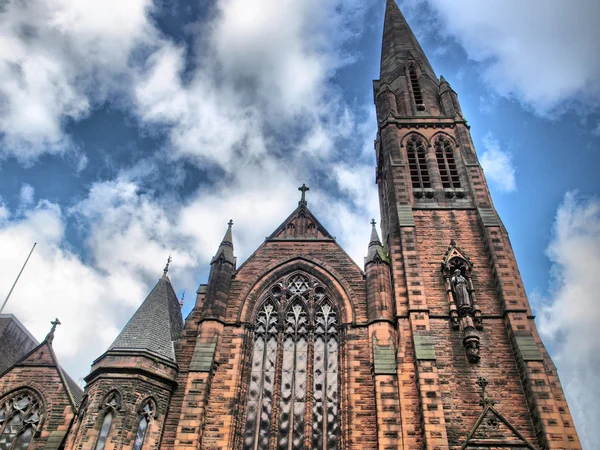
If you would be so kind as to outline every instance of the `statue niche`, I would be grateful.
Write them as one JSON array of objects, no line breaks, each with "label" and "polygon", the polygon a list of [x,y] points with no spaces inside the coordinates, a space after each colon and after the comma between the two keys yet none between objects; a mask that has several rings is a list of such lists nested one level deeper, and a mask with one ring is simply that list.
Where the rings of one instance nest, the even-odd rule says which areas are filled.
[{"label": "statue niche", "polygon": [[470,362],[475,363],[479,361],[479,337],[476,331],[483,329],[481,311],[478,305],[472,279],[473,264],[469,259],[460,249],[452,240],[442,263],[442,273],[444,278],[449,306],[451,326],[456,330],[463,330],[463,344],[467,355]]}]

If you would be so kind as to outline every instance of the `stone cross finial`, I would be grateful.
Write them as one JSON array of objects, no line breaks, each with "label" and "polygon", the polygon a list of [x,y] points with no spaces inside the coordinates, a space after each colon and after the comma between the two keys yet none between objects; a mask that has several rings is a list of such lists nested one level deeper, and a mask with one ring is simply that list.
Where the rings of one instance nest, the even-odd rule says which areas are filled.
[{"label": "stone cross finial", "polygon": [[376,225],[376,222],[374,218],[373,218],[371,222],[370,222],[373,227]]},{"label": "stone cross finial", "polygon": [[476,383],[476,384],[482,388],[480,405],[484,407],[484,408],[489,405],[494,405],[495,403],[488,395],[486,391],[486,387],[487,387],[489,383],[488,382],[485,378],[481,377],[479,377]]},{"label": "stone cross finial", "polygon": [[57,317],[54,321],[50,322],[52,326],[50,331],[46,337],[46,341],[50,344],[52,344],[54,338],[56,327],[61,324],[61,323]]},{"label": "stone cross finial", "polygon": [[234,223],[232,219],[230,219],[230,221],[228,223],[229,228],[230,228],[232,227]]},{"label": "stone cross finial", "polygon": [[305,205],[307,204],[305,196],[306,192],[310,190],[303,182],[303,185],[297,189],[302,192],[301,199],[299,203],[300,205],[304,204]]},{"label": "stone cross finial", "polygon": [[171,263],[172,259],[171,255],[169,255],[166,265],[164,269],[164,276],[166,276],[168,272],[170,263]]}]

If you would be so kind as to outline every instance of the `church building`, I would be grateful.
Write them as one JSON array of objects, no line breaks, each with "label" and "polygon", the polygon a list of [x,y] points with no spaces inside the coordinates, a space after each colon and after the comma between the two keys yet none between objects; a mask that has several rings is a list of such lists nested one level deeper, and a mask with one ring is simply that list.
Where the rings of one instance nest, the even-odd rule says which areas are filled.
[{"label": "church building", "polygon": [[[211,262],[209,281],[199,287],[194,308],[184,321],[168,268],[108,350],[94,361],[81,398],[59,367],[51,347],[56,323],[46,340],[0,376],[0,450],[201,450],[343,450],[582,449],[555,367],[539,337],[508,235],[494,205],[455,91],[443,77],[439,79],[394,0],[386,0],[380,78],[373,83],[378,129],[375,146],[381,219],[373,222],[370,240],[365,235],[363,266],[354,262],[310,210],[310,190],[302,185],[297,206],[247,260],[240,263],[235,256],[232,221]],[[289,199],[292,211],[298,199]]]}]

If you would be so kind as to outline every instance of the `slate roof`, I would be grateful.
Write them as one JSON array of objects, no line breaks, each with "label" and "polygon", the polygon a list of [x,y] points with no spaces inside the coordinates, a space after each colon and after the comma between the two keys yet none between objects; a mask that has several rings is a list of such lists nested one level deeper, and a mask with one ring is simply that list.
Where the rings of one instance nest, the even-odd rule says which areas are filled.
[{"label": "slate roof", "polygon": [[183,328],[183,320],[178,299],[169,279],[165,274],[158,282],[110,347],[109,350],[146,350],[175,363],[174,342],[179,336]]},{"label": "slate roof", "polygon": [[38,342],[13,314],[2,314],[0,317],[0,373],[4,372],[18,362],[21,358],[38,345]]},{"label": "slate roof", "polygon": [[404,72],[404,67],[409,59],[414,58],[419,64],[423,73],[426,73],[435,80],[437,79],[433,70],[426,56],[419,43],[407,22],[397,5],[395,0],[387,0],[384,23],[384,27],[381,58],[380,80],[383,82],[391,82]]}]

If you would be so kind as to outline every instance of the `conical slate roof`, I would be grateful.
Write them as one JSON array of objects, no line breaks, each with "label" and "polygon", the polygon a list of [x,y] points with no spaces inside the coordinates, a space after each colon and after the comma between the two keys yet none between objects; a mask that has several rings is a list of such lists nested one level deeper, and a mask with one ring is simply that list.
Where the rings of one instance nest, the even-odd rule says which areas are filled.
[{"label": "conical slate roof", "polygon": [[407,22],[396,3],[395,0],[387,0],[384,23],[381,60],[380,79],[383,82],[391,82],[404,72],[404,68],[408,60],[414,59],[420,65],[422,73],[427,74],[435,80],[436,76],[424,52]]},{"label": "conical slate roof", "polygon": [[179,336],[183,328],[183,320],[179,301],[166,273],[158,282],[110,347],[109,350],[146,350],[175,363],[174,342]]}]

